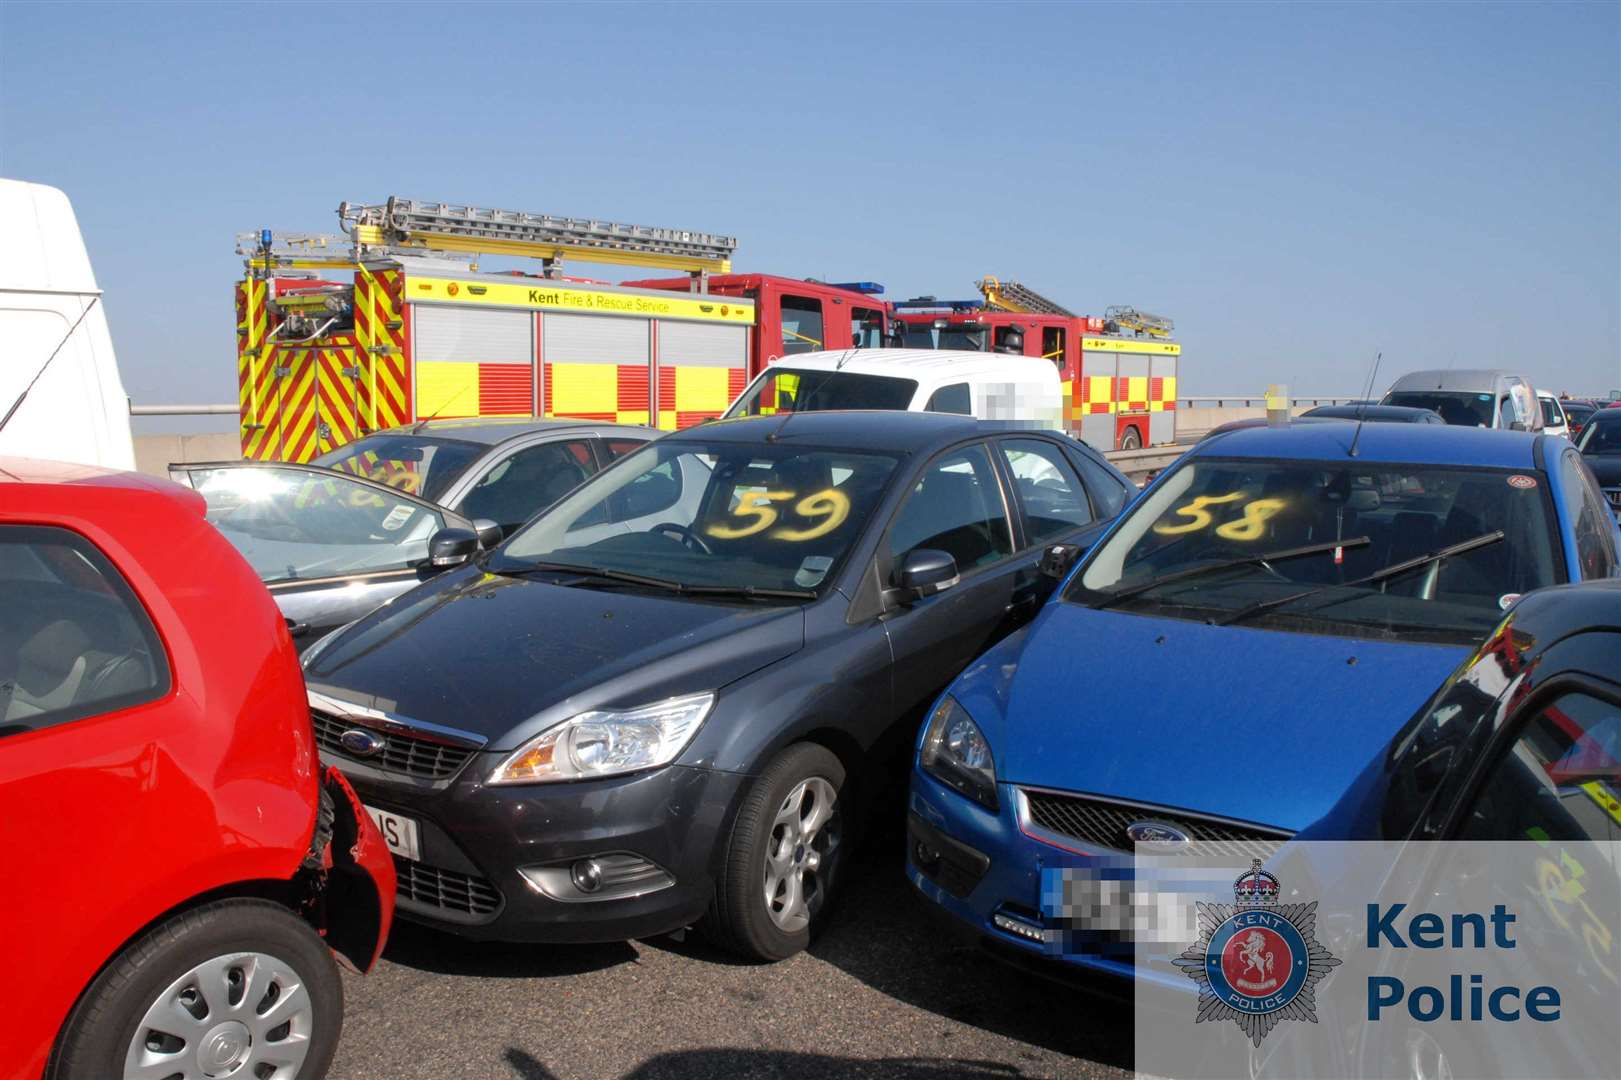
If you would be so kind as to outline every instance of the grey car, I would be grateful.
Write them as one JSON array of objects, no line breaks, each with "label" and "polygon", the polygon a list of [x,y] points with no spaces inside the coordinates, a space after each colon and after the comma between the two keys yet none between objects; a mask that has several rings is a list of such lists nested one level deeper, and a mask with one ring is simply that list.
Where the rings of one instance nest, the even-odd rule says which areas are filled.
[{"label": "grey car", "polygon": [[376,433],[323,456],[312,464],[224,462],[171,465],[170,477],[195,488],[206,499],[208,517],[256,569],[277,601],[299,650],[449,567],[463,563],[474,547],[489,547],[608,464],[660,434],[654,429],[574,421],[517,420],[497,422],[444,420]]}]

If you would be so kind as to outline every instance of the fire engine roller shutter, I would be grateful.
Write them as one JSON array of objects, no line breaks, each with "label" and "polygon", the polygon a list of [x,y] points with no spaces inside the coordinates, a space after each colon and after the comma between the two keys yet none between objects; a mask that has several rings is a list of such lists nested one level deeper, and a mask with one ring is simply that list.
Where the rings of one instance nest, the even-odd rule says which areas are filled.
[{"label": "fire engine roller shutter", "polygon": [[1179,355],[1152,354],[1151,358],[1150,383],[1150,424],[1149,443],[1155,445],[1175,442],[1175,404]]},{"label": "fire engine roller shutter", "polygon": [[1082,355],[1082,373],[1078,380],[1079,394],[1080,438],[1099,451],[1111,451],[1115,449],[1116,403],[1115,393],[1117,369],[1117,354],[1101,349],[1084,349]]},{"label": "fire engine roller shutter", "polygon": [[658,325],[658,427],[668,430],[686,427],[720,415],[744,388],[747,368],[747,328],[740,326],[661,320]]},{"label": "fire engine roller shutter", "polygon": [[553,314],[543,314],[542,330],[545,402],[543,415],[591,419],[634,424],[648,424],[650,415],[649,350],[650,322],[639,318]]},{"label": "fire engine roller shutter", "polygon": [[526,311],[507,311],[482,308],[420,304],[413,309],[416,418],[531,414],[534,408],[532,314]]}]

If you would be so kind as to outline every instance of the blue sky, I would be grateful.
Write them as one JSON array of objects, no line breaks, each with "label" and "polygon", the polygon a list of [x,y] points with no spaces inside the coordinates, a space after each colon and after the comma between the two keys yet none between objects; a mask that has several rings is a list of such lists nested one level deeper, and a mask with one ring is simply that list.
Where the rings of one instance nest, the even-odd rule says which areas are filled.
[{"label": "blue sky", "polygon": [[1278,380],[1300,393],[1359,393],[1375,350],[1385,352],[1379,382],[1423,366],[1510,365],[1554,391],[1609,391],[1621,375],[1621,5],[963,5],[483,6],[475,4],[37,5],[0,5],[0,174],[60,185],[74,200],[103,289],[127,387],[137,403],[234,400],[233,234],[255,228],[334,231],[336,204],[407,196],[728,232],[740,237],[739,269],[887,284],[890,296],[967,295],[985,273],[1017,279],[1088,314],[1120,302],[1175,317],[1184,347],[1182,394],[1253,393]]}]

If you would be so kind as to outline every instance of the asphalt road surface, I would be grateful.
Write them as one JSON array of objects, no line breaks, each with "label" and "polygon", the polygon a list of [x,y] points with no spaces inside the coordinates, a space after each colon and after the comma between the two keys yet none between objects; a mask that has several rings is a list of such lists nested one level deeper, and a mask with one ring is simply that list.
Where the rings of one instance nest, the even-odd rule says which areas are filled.
[{"label": "asphalt road surface", "polygon": [[1130,1004],[1095,998],[1013,970],[940,934],[902,876],[900,829],[870,839],[852,858],[833,920],[807,953],[771,967],[741,964],[693,935],[609,945],[566,946],[471,943],[405,923],[398,924],[383,961],[368,978],[346,976],[347,1022],[330,1080],[538,1080],[623,1077],[638,1080],[859,1077],[874,1078],[1122,1077],[1130,1074],[1133,1031]]}]

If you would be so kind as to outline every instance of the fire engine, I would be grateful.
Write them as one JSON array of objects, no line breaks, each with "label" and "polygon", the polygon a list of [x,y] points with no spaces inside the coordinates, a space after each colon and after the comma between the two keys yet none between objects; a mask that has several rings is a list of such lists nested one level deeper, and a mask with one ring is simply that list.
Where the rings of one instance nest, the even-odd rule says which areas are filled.
[{"label": "fire engine", "polygon": [[1176,385],[1181,346],[1171,339],[1173,321],[1126,307],[1108,307],[1102,317],[1079,316],[1022,284],[987,276],[977,283],[982,299],[941,302],[931,295],[893,304],[895,329],[905,347],[1009,352],[1047,359],[1058,366],[1064,382],[1065,429],[1100,450],[1129,449],[1174,442]]},{"label": "fire engine", "polygon": [[[237,237],[247,272],[235,287],[242,454],[249,459],[305,461],[375,430],[441,417],[523,416],[570,417],[678,428],[720,415],[753,374],[783,355],[823,348],[878,347],[889,329],[889,311],[870,282],[841,286],[768,275],[730,273],[736,238],[717,234],[394,198],[382,204],[339,206],[342,235],[260,232]],[[561,274],[564,258],[679,272],[682,276],[615,285]],[[482,271],[480,256],[521,256],[540,260],[540,273]]]}]

